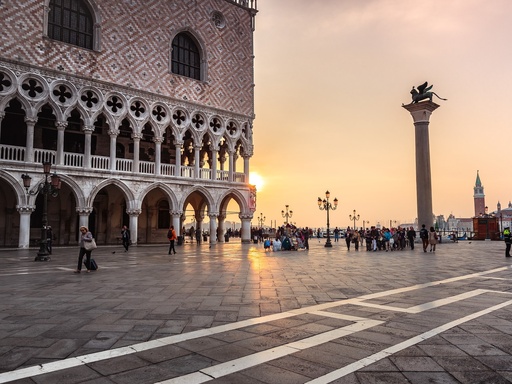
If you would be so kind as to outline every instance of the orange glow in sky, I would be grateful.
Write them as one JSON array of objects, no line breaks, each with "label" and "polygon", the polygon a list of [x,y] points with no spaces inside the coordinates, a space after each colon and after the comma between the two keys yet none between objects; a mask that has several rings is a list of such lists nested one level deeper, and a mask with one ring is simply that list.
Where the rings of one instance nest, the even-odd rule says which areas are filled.
[{"label": "orange glow in sky", "polygon": [[255,92],[254,153],[250,169],[265,178],[265,189],[258,188],[257,211],[282,224],[281,212],[287,204],[294,213],[291,221],[301,226],[325,226],[326,214],[318,209],[317,198],[328,190],[339,199],[338,209],[330,214],[331,227],[353,225],[349,218],[355,208],[360,217],[357,226],[362,226],[362,220],[385,225],[391,220],[401,223],[412,223],[416,217],[415,146],[412,116],[400,105],[410,102],[410,89],[426,81],[434,85],[432,90],[449,101],[433,100],[441,105],[430,118],[430,149],[434,215],[469,217],[473,215],[473,189],[478,168],[490,211],[494,211],[499,200],[505,207],[512,198],[512,179],[509,175],[510,162],[511,122],[509,116],[512,79],[512,52],[510,48],[512,0],[456,0],[409,1],[403,0],[278,0],[259,0],[255,34]]}]

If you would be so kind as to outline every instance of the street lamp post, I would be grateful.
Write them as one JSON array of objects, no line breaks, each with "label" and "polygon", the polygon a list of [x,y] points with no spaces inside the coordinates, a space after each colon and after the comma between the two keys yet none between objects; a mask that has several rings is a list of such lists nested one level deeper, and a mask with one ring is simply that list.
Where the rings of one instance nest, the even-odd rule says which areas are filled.
[{"label": "street lamp post", "polygon": [[356,214],[356,210],[354,208],[353,213],[353,215],[349,215],[349,218],[352,222],[353,220],[353,230],[357,229],[356,228],[356,224],[355,224],[358,219],[359,221],[360,215]]},{"label": "street lamp post", "polygon": [[267,217],[263,216],[263,212],[262,214],[261,212],[259,217],[257,217],[258,221],[259,228],[262,228],[266,218]]},{"label": "street lamp post", "polygon": [[289,205],[285,205],[286,213],[283,209],[282,212],[282,217],[285,218],[285,224],[288,225],[289,221],[289,220],[292,216],[293,215],[293,211],[291,209],[289,212]]},{"label": "street lamp post", "polygon": [[336,197],[333,201],[334,205],[333,205],[329,202],[330,192],[326,191],[325,195],[326,197],[323,201],[319,196],[318,201],[318,206],[320,210],[326,210],[327,216],[327,239],[325,245],[325,247],[332,247],[331,240],[330,241],[329,216],[329,210],[335,210],[337,207],[338,203],[338,199]]},{"label": "street lamp post", "polygon": [[[48,222],[47,215],[48,195],[55,197],[57,196],[61,187],[61,182],[59,176],[55,173],[50,176],[51,164],[50,162],[43,162],[44,181],[39,184],[36,189],[30,191],[31,180],[32,178],[27,174],[22,174],[23,186],[25,187],[27,195],[36,195],[42,192],[43,198],[43,204],[42,223],[40,244],[40,248],[34,261],[48,261],[51,259],[47,247],[47,226]],[[47,181],[49,176],[52,181]]]}]

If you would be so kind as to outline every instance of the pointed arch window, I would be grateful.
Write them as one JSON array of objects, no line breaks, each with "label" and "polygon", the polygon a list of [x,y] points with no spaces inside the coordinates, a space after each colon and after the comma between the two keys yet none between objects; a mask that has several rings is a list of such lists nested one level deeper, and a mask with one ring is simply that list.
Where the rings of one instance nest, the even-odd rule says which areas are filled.
[{"label": "pointed arch window", "polygon": [[93,16],[86,3],[82,0],[51,0],[49,5],[48,24],[48,36],[53,39],[92,50],[94,42],[94,22]]},{"label": "pointed arch window", "polygon": [[185,32],[181,32],[173,39],[172,46],[171,69],[172,73],[188,77],[199,80],[201,80],[201,61],[199,48],[190,34]]}]

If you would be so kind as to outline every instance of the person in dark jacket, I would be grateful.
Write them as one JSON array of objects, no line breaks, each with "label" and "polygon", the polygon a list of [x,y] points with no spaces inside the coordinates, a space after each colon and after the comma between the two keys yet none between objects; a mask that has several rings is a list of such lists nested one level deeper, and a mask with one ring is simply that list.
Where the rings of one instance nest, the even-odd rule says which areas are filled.
[{"label": "person in dark jacket", "polygon": [[125,249],[125,253],[126,252],[128,251],[131,240],[130,232],[126,225],[124,225],[121,231],[122,243]]}]

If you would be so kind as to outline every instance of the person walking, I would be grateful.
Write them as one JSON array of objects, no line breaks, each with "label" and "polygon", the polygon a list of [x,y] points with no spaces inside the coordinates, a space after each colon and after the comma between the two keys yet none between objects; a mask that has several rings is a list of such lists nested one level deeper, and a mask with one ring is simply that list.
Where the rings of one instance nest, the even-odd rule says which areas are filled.
[{"label": "person walking", "polygon": [[305,249],[308,250],[309,250],[309,241],[310,231],[308,227],[305,227],[302,232],[304,244]]},{"label": "person walking", "polygon": [[428,240],[430,245],[430,252],[434,252],[435,254],[436,245],[438,242],[438,236],[434,228],[434,227],[431,226],[430,228]]},{"label": "person walking", "polygon": [[131,238],[129,229],[124,224],[121,231],[122,243],[125,249],[125,252],[127,252],[129,248]]},{"label": "person walking", "polygon": [[414,242],[416,237],[416,233],[413,227],[411,225],[409,229],[407,232],[407,236],[411,250],[414,250]]},{"label": "person walking", "polygon": [[73,272],[77,274],[81,272],[84,254],[86,257],[86,262],[85,262],[87,269],[87,273],[91,272],[90,271],[91,255],[92,250],[86,250],[85,246],[85,242],[93,242],[93,237],[91,233],[86,226],[81,226],[79,230],[80,230],[80,234],[81,232],[79,245],[80,247],[77,269]]},{"label": "person walking", "polygon": [[420,231],[420,237],[422,241],[423,251],[426,252],[427,252],[427,248],[429,243],[429,233],[425,226],[425,224],[422,224],[422,228]]},{"label": "person walking", "polygon": [[175,255],[176,254],[175,247],[175,241],[177,238],[176,233],[174,229],[174,226],[171,226],[168,232],[167,236],[170,243],[168,254],[170,255],[172,251]]},{"label": "person walking", "polygon": [[346,244],[347,248],[347,250],[350,250],[350,247],[352,239],[352,231],[350,227],[347,227],[345,239]]},{"label": "person walking", "polygon": [[46,246],[48,251],[51,256],[52,253],[52,247],[53,235],[52,228],[51,226],[47,226],[46,232],[47,236]]},{"label": "person walking", "polygon": [[503,236],[505,243],[506,247],[505,252],[505,256],[507,257],[511,257],[510,252],[512,241],[512,237],[511,232],[509,227],[505,227],[503,231]]}]

